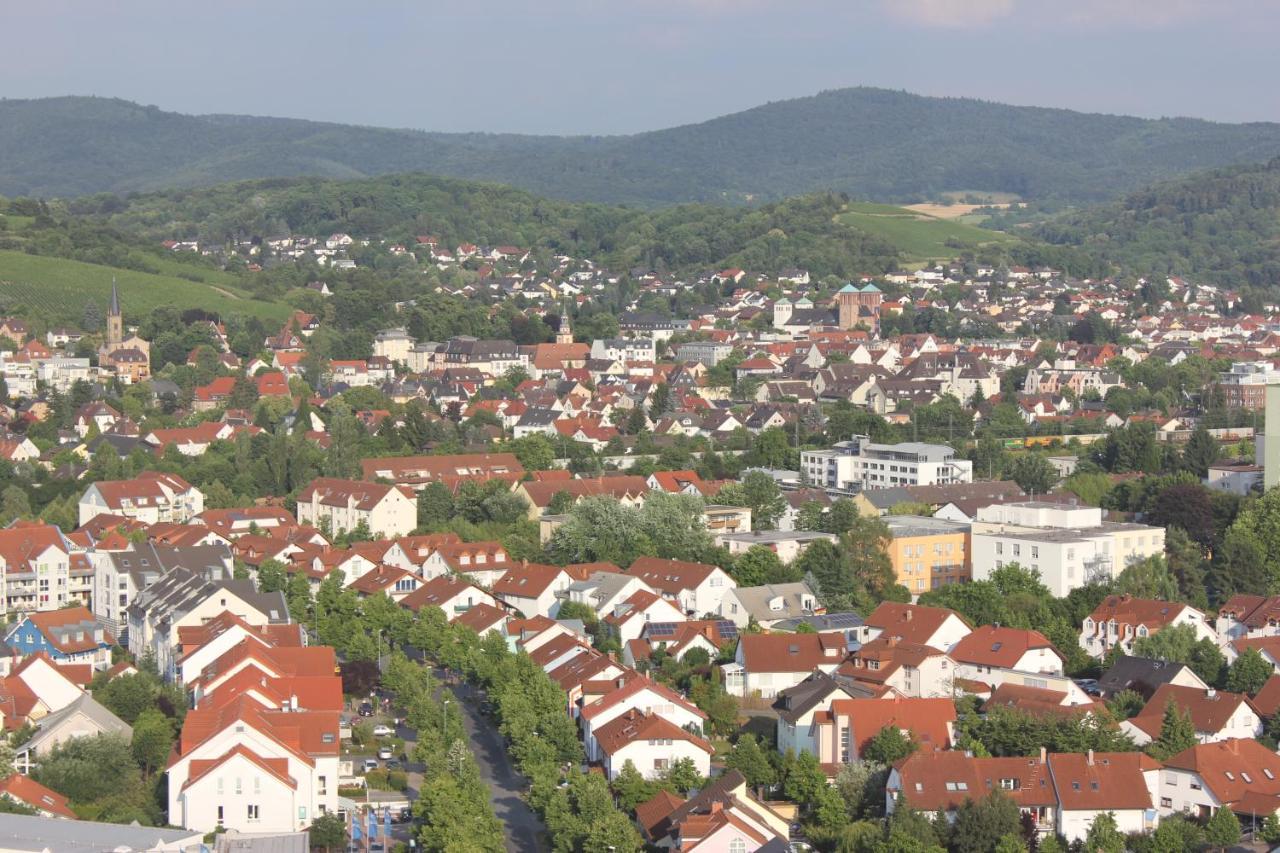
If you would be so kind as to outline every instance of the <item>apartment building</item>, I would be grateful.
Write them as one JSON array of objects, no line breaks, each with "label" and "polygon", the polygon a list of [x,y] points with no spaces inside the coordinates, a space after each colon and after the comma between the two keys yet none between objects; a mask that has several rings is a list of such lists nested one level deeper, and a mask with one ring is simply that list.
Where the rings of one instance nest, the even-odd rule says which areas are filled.
[{"label": "apartment building", "polygon": [[1114,578],[1130,564],[1163,552],[1165,536],[1164,528],[1132,523],[1109,523],[1103,521],[1101,508],[1037,501],[1022,501],[979,508],[971,530],[972,574],[973,580],[985,580],[998,568],[1013,563],[1038,572],[1042,581],[1055,596],[1066,596],[1070,591],[1093,581]]},{"label": "apartment building", "polygon": [[179,475],[147,470],[131,480],[113,481],[101,481],[90,485],[80,499],[78,506],[80,525],[84,525],[100,514],[112,514],[150,524],[163,522],[186,523],[204,510],[204,495]]},{"label": "apartment building", "polygon": [[408,535],[417,525],[417,509],[412,490],[407,487],[322,477],[314,480],[299,494],[295,508],[299,524],[311,525],[335,535],[352,530],[363,524],[374,536],[393,537]]},{"label": "apartment building", "polygon": [[867,489],[901,486],[967,483],[972,481],[972,462],[957,457],[954,449],[946,445],[911,442],[892,444],[872,443],[868,436],[855,436],[848,441],[838,443],[828,450],[801,451],[801,475],[810,484],[836,491],[855,492]]},{"label": "apartment building", "polygon": [[916,595],[954,583],[967,581],[971,578],[970,549],[970,525],[926,516],[890,516],[882,517],[893,539],[886,546],[897,582]]}]

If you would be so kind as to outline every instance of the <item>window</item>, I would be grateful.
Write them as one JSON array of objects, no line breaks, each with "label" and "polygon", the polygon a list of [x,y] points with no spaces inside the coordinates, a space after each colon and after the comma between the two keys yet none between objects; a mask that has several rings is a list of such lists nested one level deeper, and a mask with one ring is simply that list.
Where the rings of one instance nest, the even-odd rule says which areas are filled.
[{"label": "window", "polygon": [[253,792],[256,794],[261,794],[261,777],[254,776]]},{"label": "window", "polygon": [[249,804],[247,807],[247,821],[254,822],[258,821],[260,817],[259,806],[255,804]]},{"label": "window", "polygon": [[1171,798],[1163,797],[1161,800],[1161,808],[1172,808],[1172,802]]},{"label": "window", "polygon": [[740,837],[736,837],[729,843],[729,853],[746,853],[746,842]]},{"label": "window", "polygon": [[218,824],[221,825],[224,819],[224,810],[223,806],[219,805],[216,810],[216,819]]},{"label": "window", "polygon": [[1012,546],[1012,554],[1016,557],[1020,556],[1020,543],[1014,543]]},{"label": "window", "polygon": [[1020,787],[1018,778],[1002,778],[1000,781],[1000,787],[1002,790],[1011,791],[1016,790]]},{"label": "window", "polygon": [[318,794],[322,796],[327,795],[327,777],[323,775],[318,777]]},{"label": "window", "polygon": [[218,795],[222,795],[224,790],[223,780],[220,776],[216,781],[216,791]]},{"label": "window", "polygon": [[235,794],[242,794],[242,781],[240,777],[237,777],[235,781]]},{"label": "window", "polygon": [[299,821],[305,822],[307,817],[307,806],[299,806],[298,811],[299,817]]},{"label": "window", "polygon": [[654,771],[667,771],[669,764],[669,759],[663,758],[656,758],[654,761]]}]

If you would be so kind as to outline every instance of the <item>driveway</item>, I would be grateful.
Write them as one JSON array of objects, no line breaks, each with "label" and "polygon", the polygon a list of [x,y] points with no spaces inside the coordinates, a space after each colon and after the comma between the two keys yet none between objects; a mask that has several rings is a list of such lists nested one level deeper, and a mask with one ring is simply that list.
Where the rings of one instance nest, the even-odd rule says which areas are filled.
[{"label": "driveway", "polygon": [[503,826],[506,839],[506,849],[512,853],[541,853],[549,848],[545,845],[546,830],[540,819],[523,798],[528,782],[513,766],[506,751],[503,739],[492,722],[481,714],[479,700],[470,686],[465,684],[456,684],[447,688],[453,693],[455,703],[463,712],[463,721],[482,780],[489,786],[494,813]]}]

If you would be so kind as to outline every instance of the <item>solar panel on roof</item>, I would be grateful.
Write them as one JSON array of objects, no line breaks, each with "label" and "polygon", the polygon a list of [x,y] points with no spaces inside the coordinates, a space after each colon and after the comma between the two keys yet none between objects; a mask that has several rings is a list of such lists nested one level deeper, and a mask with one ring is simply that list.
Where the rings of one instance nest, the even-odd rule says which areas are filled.
[{"label": "solar panel on roof", "polygon": [[675,623],[651,623],[648,627],[648,634],[652,637],[667,636],[674,635],[676,628]]},{"label": "solar panel on roof", "polygon": [[721,636],[727,638],[736,638],[738,635],[738,630],[736,624],[730,621],[719,621],[716,625],[716,629]]}]

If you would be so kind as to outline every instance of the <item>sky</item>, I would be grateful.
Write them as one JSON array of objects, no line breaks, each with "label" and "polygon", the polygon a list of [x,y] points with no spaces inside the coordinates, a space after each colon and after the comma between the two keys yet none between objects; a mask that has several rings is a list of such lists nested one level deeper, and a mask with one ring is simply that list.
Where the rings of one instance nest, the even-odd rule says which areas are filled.
[{"label": "sky", "polygon": [[857,84],[1023,104],[1145,116],[1192,116],[1224,121],[1280,121],[1280,1],[1267,0],[349,0],[0,0],[0,97],[25,98],[75,94],[119,97],[179,112],[269,115],[426,130],[593,134],[629,133],[695,122],[774,101]]}]

